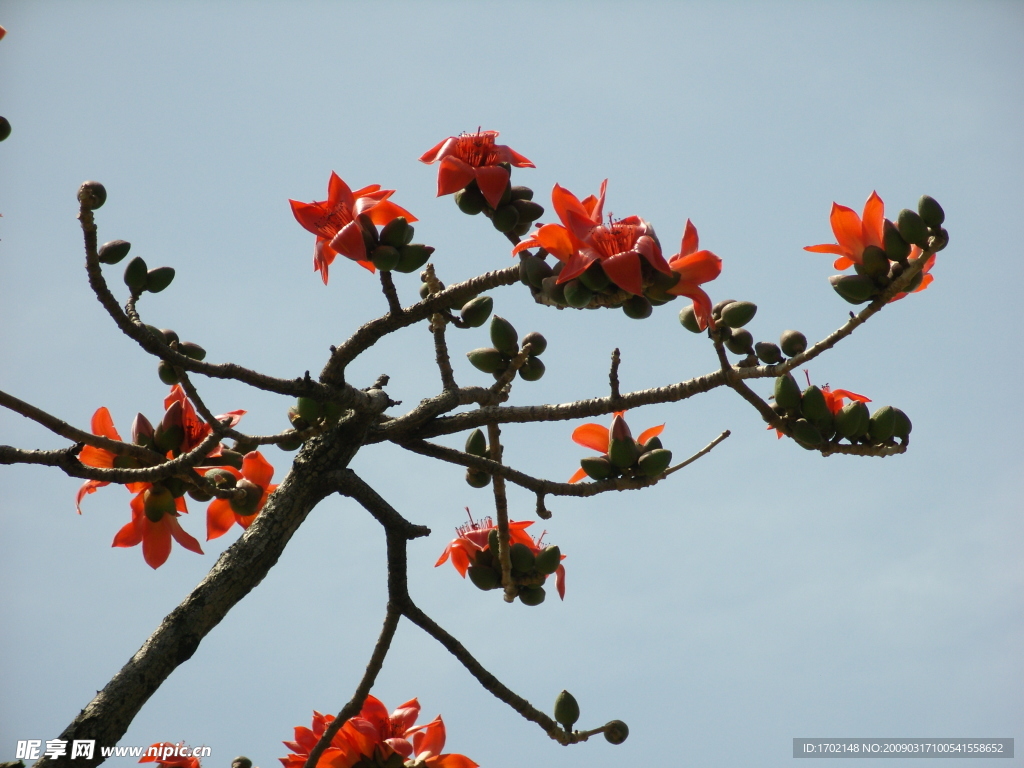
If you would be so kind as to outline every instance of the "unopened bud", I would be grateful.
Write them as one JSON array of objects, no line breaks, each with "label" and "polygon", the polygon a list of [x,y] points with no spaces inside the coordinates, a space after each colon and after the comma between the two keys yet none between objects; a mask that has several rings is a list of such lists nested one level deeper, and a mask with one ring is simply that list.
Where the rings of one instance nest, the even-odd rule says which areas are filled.
[{"label": "unopened bud", "polygon": [[788,330],[781,333],[780,342],[781,351],[788,357],[793,357],[802,353],[807,349],[807,340],[805,335],[798,331],[792,330]]},{"label": "unopened bud", "polygon": [[138,445],[146,447],[152,447],[154,439],[154,428],[147,418],[138,412],[131,426],[132,442]]},{"label": "unopened bud", "polygon": [[100,208],[105,203],[106,197],[106,191],[104,187],[101,183],[94,181],[86,181],[80,187],[78,191],[77,196],[82,208],[88,210],[94,210]]}]

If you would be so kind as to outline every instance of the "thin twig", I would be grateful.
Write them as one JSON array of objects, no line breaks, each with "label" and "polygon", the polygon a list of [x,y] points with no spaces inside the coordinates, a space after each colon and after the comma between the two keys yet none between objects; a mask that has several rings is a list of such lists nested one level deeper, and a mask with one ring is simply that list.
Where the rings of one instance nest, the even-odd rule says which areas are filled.
[{"label": "thin twig", "polygon": [[395,314],[400,313],[402,309],[392,275],[391,271],[382,269],[378,271],[383,292],[387,300],[389,308],[389,314]]},{"label": "thin twig", "polygon": [[[492,475],[492,484],[497,523],[499,546],[499,560],[502,578],[501,582],[504,589],[504,598],[506,602],[513,602],[519,590],[513,582],[511,571],[509,528],[508,510],[504,479],[502,475]],[[500,438],[500,430],[497,424],[488,424],[488,441],[491,461],[498,464],[502,464],[502,456],[503,450]]]},{"label": "thin twig", "polygon": [[611,358],[611,366],[609,374],[610,394],[611,401],[617,400],[621,397],[619,386],[618,371],[621,359],[619,348],[614,348]]},{"label": "thin twig", "polygon": [[731,430],[726,430],[717,437],[706,446],[696,453],[684,461],[667,469],[662,475],[667,476],[685,467],[694,462],[711,451],[720,443],[731,435]]}]

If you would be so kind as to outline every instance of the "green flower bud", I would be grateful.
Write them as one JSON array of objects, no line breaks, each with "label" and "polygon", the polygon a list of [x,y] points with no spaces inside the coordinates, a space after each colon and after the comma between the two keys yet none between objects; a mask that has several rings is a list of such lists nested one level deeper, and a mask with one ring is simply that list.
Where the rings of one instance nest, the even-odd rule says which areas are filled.
[{"label": "green flower bud", "polygon": [[520,588],[518,596],[523,605],[534,606],[540,605],[545,600],[546,594],[544,588],[539,586],[535,587],[524,586]]},{"label": "green flower bud", "polygon": [[639,452],[635,442],[631,439],[619,439],[611,438],[609,448],[608,457],[613,465],[620,469],[627,469],[633,466],[637,461]]},{"label": "green flower bud", "polygon": [[542,293],[551,301],[558,305],[566,306],[567,302],[565,296],[563,286],[557,283],[557,277],[553,275],[542,279]]},{"label": "green flower bud", "polygon": [[176,508],[174,496],[167,488],[161,485],[154,484],[144,492],[143,499],[144,511],[148,519],[155,523],[160,521],[165,514],[176,514]]},{"label": "green flower bud", "polygon": [[905,441],[907,440],[912,429],[912,424],[906,413],[897,408],[893,408],[895,419],[893,432],[893,436]]},{"label": "green flower bud", "polygon": [[235,451],[222,448],[221,455],[217,461],[218,465],[229,466],[241,470],[244,457],[239,453]]},{"label": "green flower bud", "polygon": [[467,302],[462,308],[461,313],[462,320],[470,327],[479,327],[483,325],[490,316],[493,306],[493,299],[488,296],[479,296]]},{"label": "green flower bud", "polygon": [[757,342],[754,346],[754,350],[756,355],[761,362],[768,365],[781,363],[783,359],[779,346],[770,342]]},{"label": "green flower bud", "polygon": [[231,763],[230,768],[252,768],[252,761],[245,756],[237,756]]},{"label": "green flower bud", "polygon": [[536,256],[530,255],[525,255],[521,258],[520,265],[520,270],[521,278],[525,278],[526,282],[535,289],[540,289],[544,278],[549,277],[552,273],[550,265],[544,260]]},{"label": "green flower bud", "polygon": [[888,440],[893,436],[896,425],[896,416],[895,409],[890,406],[882,406],[871,415],[869,425],[868,435],[872,442],[877,443],[881,443]]},{"label": "green flower bud", "polygon": [[534,196],[534,191],[530,188],[526,186],[512,186],[510,189],[511,200],[532,200]]},{"label": "green flower bud", "polygon": [[245,490],[245,496],[241,499],[231,498],[229,502],[232,511],[241,516],[248,516],[256,513],[259,503],[263,496],[263,489],[248,479],[243,478],[237,482],[236,487]]},{"label": "green flower bud", "polygon": [[829,409],[823,393],[817,386],[812,385],[803,390],[801,401],[801,411],[806,418],[813,423],[826,421],[831,417],[831,413]]},{"label": "green flower bud", "polygon": [[519,199],[512,199],[510,205],[516,209],[519,223],[531,223],[543,216],[545,208],[531,200]]},{"label": "green flower bud", "polygon": [[507,320],[494,314],[490,324],[490,337],[496,349],[508,355],[514,355],[519,351],[518,339],[518,335],[512,324]]},{"label": "green flower bud", "polygon": [[909,209],[904,209],[900,211],[897,221],[897,227],[901,236],[907,242],[923,248],[926,247],[928,235],[927,226],[921,216]]},{"label": "green flower bud", "polygon": [[401,246],[399,249],[399,259],[393,271],[404,273],[410,273],[422,267],[429,259],[435,249],[431,246],[413,243]]},{"label": "green flower bud", "polygon": [[781,351],[788,357],[793,357],[802,353],[807,349],[807,340],[804,334],[798,331],[792,330],[788,330],[783,332],[780,338],[780,343]]},{"label": "green flower bud", "polygon": [[653,309],[651,302],[643,296],[632,296],[622,304],[622,311],[629,317],[633,319],[645,319],[651,316]]},{"label": "green flower bud", "polygon": [[878,288],[872,279],[863,275],[856,274],[852,275],[834,275],[828,279],[834,289],[843,299],[852,304],[860,304],[871,300],[877,292]]},{"label": "green flower bud", "polygon": [[680,310],[679,316],[679,320],[683,327],[694,333],[699,333],[701,332],[692,303]]},{"label": "green flower bud", "polygon": [[191,342],[185,342],[180,344],[179,342],[178,351],[182,354],[194,360],[201,361],[205,359],[206,355],[206,350],[199,345]]},{"label": "green flower bud", "polygon": [[580,716],[580,710],[578,702],[572,694],[564,689],[556,698],[554,708],[554,719],[567,731],[571,731],[574,725],[578,720]]},{"label": "green flower bud", "polygon": [[754,303],[745,301],[736,301],[730,303],[721,309],[720,319],[722,324],[735,329],[742,328],[753,318],[757,311],[757,307]]},{"label": "green flower bud", "polygon": [[604,736],[607,741],[614,745],[618,745],[622,743],[628,738],[629,730],[627,725],[622,720],[613,720],[605,725]]},{"label": "green flower bud", "polygon": [[645,443],[640,446],[642,452],[657,450],[663,448],[662,442],[658,436],[652,437]]},{"label": "green flower bud", "polygon": [[171,364],[161,359],[158,364],[158,375],[161,381],[165,384],[172,386],[176,384],[180,381]]},{"label": "green flower bud", "polygon": [[474,183],[469,187],[455,193],[455,201],[461,211],[466,214],[471,215],[479,214],[486,206],[486,201],[482,194]]},{"label": "green flower bud", "polygon": [[134,257],[128,264],[124,273],[124,281],[126,285],[135,296],[139,295],[145,290],[148,274],[148,268],[144,260],[140,257]]},{"label": "green flower bud", "polygon": [[800,406],[801,394],[799,386],[792,374],[787,372],[787,373],[776,378],[774,390],[775,402],[782,408],[790,412],[794,412],[798,410]]},{"label": "green flower bud", "polygon": [[487,455],[487,450],[486,439],[483,433],[480,429],[474,429],[467,438],[465,446],[465,452],[479,457],[483,457]]},{"label": "green flower bud", "polygon": [[189,497],[200,503],[204,503],[213,499],[213,494],[203,489],[195,488],[189,488],[187,491]]},{"label": "green flower bud", "polygon": [[890,260],[898,262],[905,262],[911,251],[911,245],[904,240],[895,224],[886,218],[883,227],[883,244],[886,255]]},{"label": "green flower bud", "polygon": [[206,480],[210,482],[219,489],[230,489],[235,487],[237,482],[235,475],[228,471],[223,469],[214,469],[206,472],[205,476]]},{"label": "green flower bud", "polygon": [[94,181],[86,181],[80,187],[77,194],[77,198],[82,208],[86,210],[95,210],[101,207],[105,203],[106,197],[106,192],[105,188],[101,183]]},{"label": "green flower bud", "polygon": [[468,569],[468,575],[471,582],[478,588],[485,591],[495,589],[500,587],[500,575],[491,567],[479,565],[470,565]]},{"label": "green flower bud", "polygon": [[664,449],[656,449],[645,452],[639,457],[638,464],[641,474],[648,477],[655,477],[661,474],[666,470],[670,463],[672,458],[672,452]]},{"label": "green flower bud", "polygon": [[11,125],[8,119],[4,117],[0,116],[0,141],[4,141],[10,136],[11,132]]},{"label": "green flower bud", "polygon": [[497,528],[492,528],[488,533],[488,549],[496,558],[499,551],[499,537]]},{"label": "green flower bud", "polygon": [[535,559],[535,566],[537,571],[543,575],[551,575],[556,571],[561,561],[561,555],[559,547],[556,544],[545,548],[536,554]]},{"label": "green flower bud", "polygon": [[878,247],[874,246],[866,246],[863,252],[861,264],[855,264],[855,269],[857,274],[867,276],[872,278],[876,278],[889,275],[890,263],[885,251]]},{"label": "green flower bud", "polygon": [[397,249],[409,242],[406,237],[409,226],[407,219],[403,216],[399,216],[388,223],[381,229],[379,237],[382,244]]},{"label": "green flower bud", "polygon": [[932,228],[939,228],[943,223],[945,218],[943,209],[935,199],[925,194],[919,199],[918,208],[919,215],[926,225]]},{"label": "green flower bud", "polygon": [[523,380],[531,382],[536,381],[543,377],[546,369],[542,360],[531,354],[527,358],[523,365],[519,368],[518,373]]},{"label": "green flower bud", "polygon": [[593,296],[593,291],[586,287],[579,278],[567,281],[563,285],[565,300],[568,305],[575,308],[584,308],[589,304]]},{"label": "green flower bud", "polygon": [[371,262],[378,269],[385,271],[392,271],[398,264],[400,260],[400,254],[398,249],[389,245],[382,244],[375,247],[368,255]]},{"label": "green flower bud", "polygon": [[712,309],[712,315],[716,322],[721,318],[721,314],[724,308],[728,305],[737,301],[733,299],[727,299],[717,302]]},{"label": "green flower bud", "polygon": [[98,250],[98,260],[104,264],[116,264],[125,258],[130,250],[131,244],[123,240],[114,240],[103,244]]},{"label": "green flower bud", "polygon": [[[725,346],[732,352],[738,355],[751,353],[753,349],[753,338],[751,333],[745,328],[739,328],[732,331],[728,339],[725,340]],[[726,310],[731,309],[733,305],[729,305]]]},{"label": "green flower bud", "polygon": [[312,424],[318,421],[322,414],[321,405],[317,400],[307,397],[298,397],[296,406],[298,415],[307,422]]},{"label": "green flower bud", "polygon": [[843,406],[835,417],[836,432],[843,437],[852,440],[867,435],[870,417],[868,408],[864,402],[854,401]]},{"label": "green flower bud", "polygon": [[590,265],[579,277],[579,281],[587,288],[594,292],[599,292],[609,287],[611,282],[601,265],[599,261],[594,261]]},{"label": "green flower bud", "polygon": [[804,447],[815,447],[821,444],[823,441],[821,434],[815,426],[811,424],[808,420],[802,418],[794,421],[791,425],[792,436]]},{"label": "green flower bud", "polygon": [[170,329],[155,329],[151,326],[146,326],[151,330],[161,336],[166,344],[169,345],[180,341],[178,334],[174,331]]},{"label": "green flower bud", "polygon": [[543,354],[547,347],[547,341],[545,337],[538,332],[534,331],[525,335],[522,341],[523,345],[531,344],[531,356],[537,356]]},{"label": "green flower bud", "polygon": [[301,446],[303,441],[298,436],[290,436],[292,437],[284,438],[277,443],[277,447],[283,451],[290,452],[297,450]]},{"label": "green flower bud", "polygon": [[507,363],[506,357],[498,350],[493,348],[478,348],[467,353],[467,357],[472,365],[479,370],[485,373],[497,373],[506,369]]},{"label": "green flower bud", "polygon": [[527,574],[535,568],[535,557],[533,552],[527,545],[517,542],[511,545],[510,550],[510,557],[512,568],[517,571],[523,574]]},{"label": "green flower bud", "polygon": [[474,488],[484,488],[490,483],[491,477],[488,473],[478,470],[472,468],[468,468],[465,477],[467,484]]},{"label": "green flower bud", "polygon": [[511,205],[503,205],[494,211],[492,218],[492,223],[495,229],[503,233],[509,232],[516,227],[519,222],[519,214],[516,208]]},{"label": "green flower bud", "polygon": [[595,456],[581,459],[580,464],[585,473],[592,479],[599,481],[607,479],[612,476],[614,470],[610,461],[606,456]]},{"label": "green flower bud", "polygon": [[166,266],[149,270],[146,278],[145,289],[152,293],[158,293],[168,287],[173,280],[175,275],[175,268]]}]

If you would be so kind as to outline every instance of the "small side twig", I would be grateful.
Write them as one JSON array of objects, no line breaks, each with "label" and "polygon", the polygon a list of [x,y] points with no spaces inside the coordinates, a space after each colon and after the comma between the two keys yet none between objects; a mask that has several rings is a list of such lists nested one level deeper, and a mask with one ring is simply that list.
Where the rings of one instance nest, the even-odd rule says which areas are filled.
[{"label": "small side twig", "polygon": [[391,271],[387,270],[379,269],[378,272],[383,292],[388,302],[390,315],[396,315],[401,313],[402,308],[393,279]]},{"label": "small side twig", "polygon": [[[513,602],[519,591],[512,581],[510,553],[510,534],[507,503],[504,479],[501,475],[492,475],[492,484],[498,531],[499,549],[498,553],[502,576],[501,582],[504,588],[504,598],[506,602]],[[496,423],[488,424],[488,438],[490,457],[493,462],[501,465],[503,452],[500,438],[500,429]]]},{"label": "small side twig", "polygon": [[609,374],[610,394],[611,401],[617,401],[621,396],[620,394],[618,372],[621,360],[620,352],[619,348],[615,348],[612,353],[611,360],[611,366]]}]

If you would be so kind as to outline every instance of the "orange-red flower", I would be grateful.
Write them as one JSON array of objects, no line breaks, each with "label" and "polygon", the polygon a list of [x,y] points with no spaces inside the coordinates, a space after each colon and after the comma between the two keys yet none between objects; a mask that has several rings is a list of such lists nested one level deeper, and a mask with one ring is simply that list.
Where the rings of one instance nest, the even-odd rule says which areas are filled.
[{"label": "orange-red flower", "polygon": [[295,218],[304,228],[317,236],[314,258],[314,271],[320,271],[323,282],[327,284],[329,266],[339,254],[355,261],[372,272],[376,270],[368,259],[361,226],[357,218],[361,214],[367,214],[374,225],[383,226],[401,215],[411,222],[418,220],[404,209],[389,200],[395,190],[383,190],[380,185],[372,185],[353,191],[333,170],[329,181],[328,200],[309,203],[289,200]]},{"label": "orange-red flower", "polygon": [[[335,735],[317,763],[318,768],[349,768],[385,764],[393,755],[398,755],[406,765],[423,765],[432,768],[477,768],[477,764],[462,754],[440,754],[446,738],[444,724],[439,716],[429,724],[418,726],[413,725],[421,710],[417,698],[406,702],[389,715],[385,706],[373,696],[368,696],[359,715],[348,720]],[[298,727],[294,729],[295,740],[283,743],[293,752],[281,760],[285,768],[300,768],[308,758],[310,752],[335,718],[313,711],[312,728]]]},{"label": "orange-red flower", "polygon": [[[436,563],[435,567],[442,565],[450,558],[457,571],[464,579],[477,553],[489,549],[489,537],[491,530],[498,528],[491,518],[487,517],[474,521],[471,516],[468,524],[457,527],[458,537],[450,542]],[[520,543],[531,549],[535,554],[541,551],[542,547],[539,540],[536,541],[524,530],[532,525],[534,521],[509,521],[509,545]],[[555,573],[557,589],[561,599],[564,599],[565,583],[565,575],[564,566],[559,565]]]},{"label": "orange-red flower", "polygon": [[[119,456],[105,449],[86,445],[77,457],[83,465],[99,468],[114,468]],[[123,441],[113,423],[109,410],[105,407],[100,407],[94,414],[91,421],[91,430],[94,435],[105,437],[112,440]],[[85,495],[94,493],[98,488],[109,485],[109,481],[94,480],[90,479],[85,481],[76,495],[76,511],[81,514],[80,504]],[[147,487],[149,483],[132,483],[126,485],[132,493],[137,493]]]},{"label": "orange-red flower", "polygon": [[621,288],[635,295],[643,295],[643,284],[641,258],[645,260],[654,268],[668,275],[673,273],[664,258],[652,226],[637,215],[602,223],[604,201],[607,185],[606,179],[602,184],[599,197],[591,196],[581,201],[569,191],[556,184],[552,192],[552,204],[562,223],[543,225],[529,238],[518,244],[513,250],[514,255],[527,248],[542,247],[565,264],[556,282],[563,283],[580,276],[593,262],[598,261],[609,278]]},{"label": "orange-red flower", "polygon": [[[199,417],[180,384],[175,384],[164,401],[165,410],[171,409],[175,402],[180,403],[181,411],[180,420],[184,436],[179,453],[187,453],[199,445],[212,432],[212,427]],[[220,422],[227,420],[229,428],[235,426],[246,412],[245,410],[236,410],[214,417]],[[208,455],[212,457],[221,456],[221,448],[218,443]]]},{"label": "orange-red flower", "polygon": [[837,389],[833,390],[827,385],[820,388],[825,398],[826,404],[833,415],[837,414],[843,407],[846,399],[866,403],[872,401],[865,396],[843,389]]},{"label": "orange-red flower", "polygon": [[702,331],[709,326],[714,327],[714,322],[711,315],[712,307],[710,298],[699,286],[718,277],[722,268],[722,260],[709,250],[698,250],[699,245],[698,232],[689,219],[686,223],[679,253],[673,256],[669,261],[670,269],[680,275],[679,283],[666,291],[671,294],[685,296],[693,300],[693,308],[699,327]]},{"label": "orange-red flower", "polygon": [[185,757],[182,753],[187,752],[191,753],[192,749],[180,743],[176,744],[167,742],[153,744],[149,747],[145,756],[140,759],[139,763],[157,762],[163,768],[200,768],[201,764],[199,758],[191,756]]},{"label": "orange-red flower", "polygon": [[[132,547],[141,543],[145,562],[155,569],[161,566],[169,556],[172,538],[185,548],[199,554],[203,553],[198,541],[182,529],[177,519],[180,513],[187,513],[184,497],[178,497],[173,500],[175,511],[147,514],[146,509],[147,494],[168,493],[165,489],[156,491],[151,483],[144,483],[145,488],[131,500],[132,520],[118,531],[112,543],[113,547]],[[151,519],[150,514],[158,519]]]},{"label": "orange-red flower", "polygon": [[[572,440],[578,444],[604,454],[608,453],[610,446],[611,431],[602,425],[594,423],[586,423],[576,428],[572,434]],[[664,424],[645,429],[637,439],[637,443],[643,444],[662,433],[664,429]],[[625,434],[629,434],[624,419],[625,410],[613,413],[612,428],[618,423],[625,429]],[[568,483],[576,483],[588,476],[582,467],[569,479]]]},{"label": "orange-red flower", "polygon": [[232,504],[231,500],[219,498],[212,500],[207,511],[207,540],[211,540],[225,534],[236,521],[243,529],[248,528],[262,509],[269,495],[275,491],[278,486],[270,482],[275,471],[258,450],[244,455],[241,472],[232,467],[217,468],[229,472],[236,477],[238,487],[245,487],[249,493],[245,500]]},{"label": "orange-red flower", "polygon": [[830,221],[837,243],[808,246],[803,249],[810,252],[836,254],[840,257],[834,261],[834,268],[841,270],[862,262],[863,250],[869,246],[883,248],[884,203],[874,190],[865,204],[862,216],[858,216],[854,210],[833,202]]},{"label": "orange-red flower", "polygon": [[496,145],[495,140],[499,131],[479,131],[475,133],[465,133],[445,139],[422,155],[419,161],[429,164],[439,161],[437,197],[458,192],[475,180],[487,203],[493,208],[497,208],[510,179],[510,171],[500,164],[505,163],[517,167],[535,167],[532,162],[506,145]]}]

